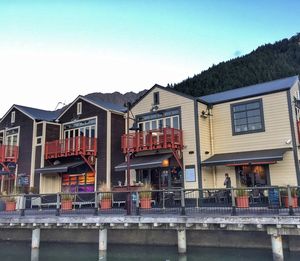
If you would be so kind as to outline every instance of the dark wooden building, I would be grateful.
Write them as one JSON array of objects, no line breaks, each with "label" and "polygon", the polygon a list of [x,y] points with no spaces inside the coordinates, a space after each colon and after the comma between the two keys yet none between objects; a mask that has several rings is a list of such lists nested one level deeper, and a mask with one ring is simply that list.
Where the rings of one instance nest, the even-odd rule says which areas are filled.
[{"label": "dark wooden building", "polygon": [[28,191],[29,187],[34,187],[39,188],[39,176],[35,174],[35,168],[41,167],[44,161],[42,144],[46,139],[46,132],[54,128],[58,128],[56,123],[54,121],[61,111],[48,111],[17,105],[13,105],[3,117],[0,121],[0,141],[1,187],[1,191],[5,191],[9,193],[13,192],[15,187],[20,187],[24,192]]},{"label": "dark wooden building", "polygon": [[56,118],[55,123],[51,128],[47,128],[45,142],[42,146],[45,160],[43,165],[36,168],[35,172],[40,178],[40,192],[45,193],[52,193],[62,191],[67,191],[90,192],[95,191],[101,183],[106,183],[109,187],[118,184],[118,180],[124,182],[124,173],[115,172],[113,167],[123,161],[124,157],[121,151],[121,137],[125,130],[124,112],[124,108],[120,106],[106,102],[96,98],[90,98],[79,96]]}]

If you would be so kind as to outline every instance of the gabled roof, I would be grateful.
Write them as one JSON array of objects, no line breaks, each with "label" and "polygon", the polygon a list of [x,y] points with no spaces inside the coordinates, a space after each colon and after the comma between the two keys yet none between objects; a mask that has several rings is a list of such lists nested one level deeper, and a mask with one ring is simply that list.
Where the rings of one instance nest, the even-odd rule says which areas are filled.
[{"label": "gabled roof", "polygon": [[19,105],[14,104],[6,113],[0,120],[0,123],[13,109],[17,109],[18,110],[33,120],[42,121],[42,120],[47,121],[54,121],[61,112],[63,110],[49,111],[43,110],[35,108]]},{"label": "gabled roof", "polygon": [[217,104],[240,99],[245,98],[253,97],[276,92],[287,90],[291,88],[299,79],[298,76],[289,77],[272,81],[257,84],[240,88],[238,88],[226,91],[208,95],[204,96],[198,98],[198,101],[208,104]]},{"label": "gabled roof", "polygon": [[98,98],[84,97],[86,96],[79,95],[74,101],[67,106],[62,113],[58,115],[57,120],[61,118],[67,110],[68,110],[80,99],[85,101],[97,107],[106,111],[110,111],[119,114],[123,114],[126,110],[126,108],[122,106],[108,102],[102,100]]},{"label": "gabled roof", "polygon": [[19,109],[22,113],[23,112],[35,120],[41,120],[50,121],[54,121],[61,112],[61,110],[51,111],[49,111],[33,108],[20,105],[15,105],[15,108]]},{"label": "gabled roof", "polygon": [[84,97],[85,100],[88,100],[100,106],[109,110],[117,111],[118,112],[122,112],[126,111],[126,108],[123,106],[116,104],[104,101],[101,99],[97,97]]},{"label": "gabled roof", "polygon": [[146,96],[155,88],[158,88],[163,90],[168,91],[177,95],[193,100],[196,98],[194,97],[177,91],[172,88],[166,87],[164,87],[158,84],[156,84],[152,87],[136,100],[132,103],[132,108],[137,104]]}]

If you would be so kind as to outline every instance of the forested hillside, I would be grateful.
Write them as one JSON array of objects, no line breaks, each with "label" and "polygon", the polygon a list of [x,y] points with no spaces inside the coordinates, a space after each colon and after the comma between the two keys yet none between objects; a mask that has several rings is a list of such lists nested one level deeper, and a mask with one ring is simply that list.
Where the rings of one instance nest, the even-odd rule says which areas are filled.
[{"label": "forested hillside", "polygon": [[168,86],[176,89],[181,92],[195,96],[200,96],[240,87],[277,79],[300,74],[300,33],[288,39],[284,39],[273,44],[267,44],[260,47],[248,54],[216,65],[201,73],[185,80],[180,83]]}]

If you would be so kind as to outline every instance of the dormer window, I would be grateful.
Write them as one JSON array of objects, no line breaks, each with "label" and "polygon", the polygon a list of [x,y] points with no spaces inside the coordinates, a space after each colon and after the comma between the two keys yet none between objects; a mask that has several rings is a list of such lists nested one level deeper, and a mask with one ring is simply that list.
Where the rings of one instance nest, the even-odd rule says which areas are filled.
[{"label": "dormer window", "polygon": [[158,105],[160,103],[159,98],[159,92],[154,92],[153,95],[153,105]]},{"label": "dormer window", "polygon": [[77,105],[77,115],[81,115],[82,113],[82,102],[78,102]]},{"label": "dormer window", "polygon": [[15,112],[14,110],[11,114],[11,122],[12,124],[15,123]]}]

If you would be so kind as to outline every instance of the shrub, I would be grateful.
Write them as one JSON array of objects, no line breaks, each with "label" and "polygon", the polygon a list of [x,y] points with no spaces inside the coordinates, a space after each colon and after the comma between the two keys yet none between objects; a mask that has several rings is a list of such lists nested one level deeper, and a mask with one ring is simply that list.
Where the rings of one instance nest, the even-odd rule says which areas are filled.
[{"label": "shrub", "polygon": [[248,191],[245,189],[239,189],[237,190],[236,191],[236,195],[237,197],[248,196]]},{"label": "shrub", "polygon": [[145,183],[145,184],[141,189],[139,192],[139,197],[142,198],[150,198],[152,197],[152,193],[151,191],[152,189],[151,184],[147,183]]}]

